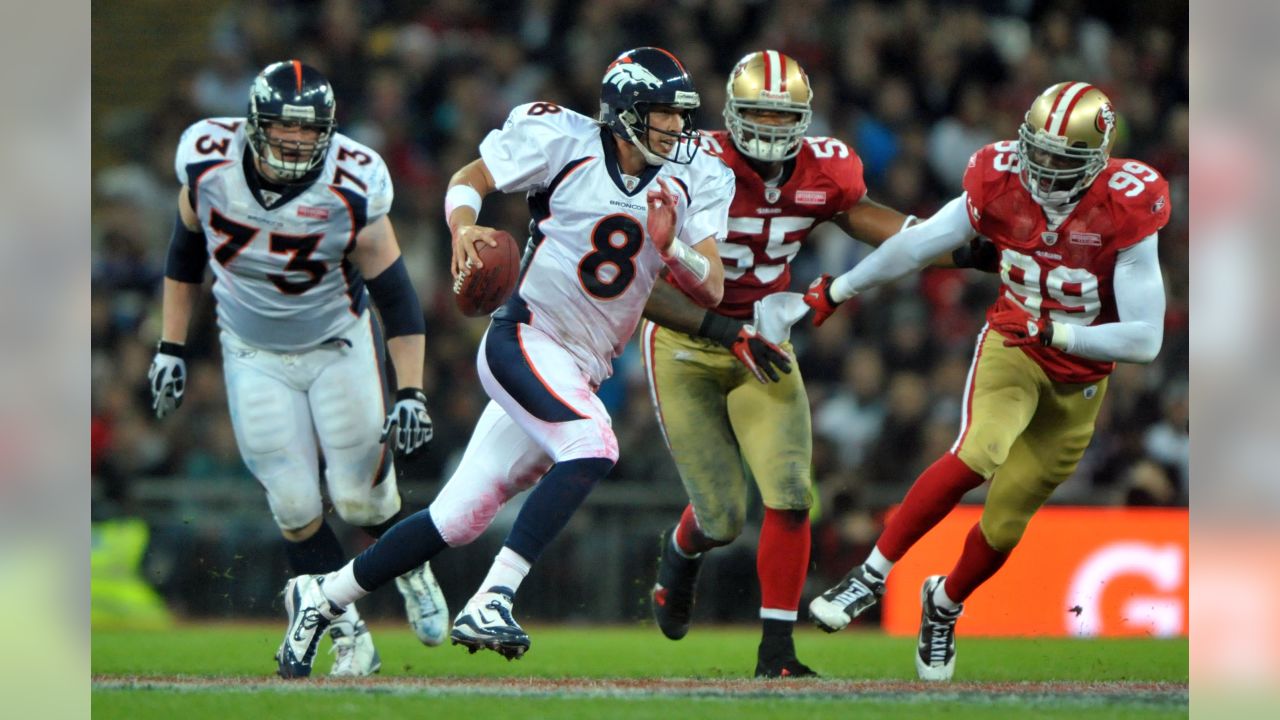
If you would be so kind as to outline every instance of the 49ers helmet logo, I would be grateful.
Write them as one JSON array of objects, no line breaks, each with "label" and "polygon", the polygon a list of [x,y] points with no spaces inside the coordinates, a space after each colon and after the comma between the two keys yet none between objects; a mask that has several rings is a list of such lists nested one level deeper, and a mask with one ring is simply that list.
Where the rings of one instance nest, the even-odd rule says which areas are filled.
[{"label": "49ers helmet logo", "polygon": [[1112,107],[1110,103],[1104,103],[1100,106],[1095,118],[1095,127],[1098,132],[1107,135],[1114,130],[1116,123],[1115,115]]}]

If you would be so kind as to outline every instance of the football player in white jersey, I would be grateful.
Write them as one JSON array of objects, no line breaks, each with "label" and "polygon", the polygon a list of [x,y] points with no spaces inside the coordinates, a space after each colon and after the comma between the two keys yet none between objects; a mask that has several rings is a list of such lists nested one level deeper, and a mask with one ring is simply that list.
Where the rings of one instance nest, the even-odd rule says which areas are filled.
[{"label": "football player in white jersey", "polygon": [[733,192],[733,174],[717,158],[698,152],[690,116],[700,100],[687,73],[674,55],[657,48],[639,48],[624,53],[608,67],[602,82],[601,115],[598,121],[546,102],[515,107],[502,129],[491,132],[480,146],[480,157],[454,174],[445,202],[453,238],[453,271],[456,277],[480,265],[475,245],[490,241],[496,230],[475,225],[483,196],[493,191],[526,192],[534,221],[517,288],[507,304],[496,312],[478,353],[479,375],[490,398],[458,469],[429,508],[405,520],[338,573],[294,578],[287,587],[291,610],[280,674],[307,675],[319,632],[350,603],[447,548],[472,542],[514,494],[533,488],[480,589],[455,619],[451,638],[474,652],[484,647],[518,659],[531,643],[512,615],[513,597],[530,567],[616,461],[619,450],[608,413],[594,392],[635,330],[653,283],[664,270],[700,305],[715,306],[723,295],[723,269],[715,245],[727,235],[727,215]]},{"label": "football player in white jersey", "polygon": [[[164,279],[162,337],[149,373],[155,413],[162,419],[181,404],[187,380],[184,351],[190,317],[208,265],[212,266],[230,414],[241,456],[264,488],[294,573],[325,572],[340,568],[346,556],[324,516],[319,480],[319,450],[329,497],[339,516],[377,537],[403,515],[390,450],[412,453],[431,440],[432,428],[421,389],[426,330],[419,301],[406,271],[388,214],[394,193],[387,169],[376,152],[335,131],[335,99],[328,81],[316,70],[295,60],[271,64],[256,77],[250,92],[247,118],[213,118],[193,124],[181,137],[174,165],[182,188]],[[397,579],[411,624],[424,644],[442,643],[448,611],[429,566],[421,563]],[[380,661],[364,622],[352,606],[330,626],[335,648],[334,675],[366,675],[378,670]],[[386,394],[383,325],[399,388],[392,399]],[[383,323],[373,318],[367,304],[372,295]]]}]

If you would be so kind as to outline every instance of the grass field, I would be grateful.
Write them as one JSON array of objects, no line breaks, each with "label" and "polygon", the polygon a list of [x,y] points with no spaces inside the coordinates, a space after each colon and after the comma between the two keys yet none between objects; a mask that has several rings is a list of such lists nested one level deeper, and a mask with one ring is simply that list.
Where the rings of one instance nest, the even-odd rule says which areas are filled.
[{"label": "grass field", "polygon": [[234,624],[187,625],[164,633],[96,631],[93,636],[93,717],[131,720],[282,717],[437,718],[731,718],[735,720],[802,717],[913,718],[1167,718],[1187,716],[1188,645],[1186,640],[959,639],[956,681],[941,686],[916,683],[912,658],[914,639],[853,632],[829,636],[807,628],[797,631],[799,657],[822,674],[821,680],[759,681],[751,679],[758,636],[755,627],[697,628],[681,642],[669,642],[652,627],[530,626],[533,648],[525,658],[511,663],[490,652],[469,655],[460,647],[424,648],[398,623],[372,627],[384,666],[378,677],[354,680],[327,680],[329,640],[323,641],[313,680],[288,682],[275,678],[273,658],[283,624]]}]

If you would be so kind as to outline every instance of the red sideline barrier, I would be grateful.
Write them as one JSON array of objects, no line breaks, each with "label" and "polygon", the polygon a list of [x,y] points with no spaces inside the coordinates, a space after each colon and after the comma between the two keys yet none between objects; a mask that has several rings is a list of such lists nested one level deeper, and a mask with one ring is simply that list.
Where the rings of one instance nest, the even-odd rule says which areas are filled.
[{"label": "red sideline barrier", "polygon": [[[1049,507],[1041,509],[1033,518],[1023,538],[1002,570],[969,598],[956,632],[963,636],[1187,636],[1188,605],[1188,513],[1186,509]],[[883,628],[890,635],[916,635],[919,626],[921,584],[928,575],[949,573],[960,553],[966,534],[981,515],[981,506],[964,506],[957,509],[913,547],[891,573],[883,603]]]}]

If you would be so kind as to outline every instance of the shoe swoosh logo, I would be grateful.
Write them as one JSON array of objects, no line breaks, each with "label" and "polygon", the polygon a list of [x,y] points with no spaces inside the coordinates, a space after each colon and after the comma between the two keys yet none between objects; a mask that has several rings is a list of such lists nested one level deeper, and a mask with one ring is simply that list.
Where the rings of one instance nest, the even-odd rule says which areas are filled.
[{"label": "shoe swoosh logo", "polygon": [[490,625],[494,623],[494,620],[486,616],[482,610],[477,610],[476,614],[480,621],[484,625]]}]

